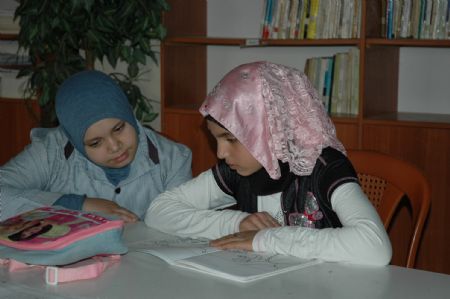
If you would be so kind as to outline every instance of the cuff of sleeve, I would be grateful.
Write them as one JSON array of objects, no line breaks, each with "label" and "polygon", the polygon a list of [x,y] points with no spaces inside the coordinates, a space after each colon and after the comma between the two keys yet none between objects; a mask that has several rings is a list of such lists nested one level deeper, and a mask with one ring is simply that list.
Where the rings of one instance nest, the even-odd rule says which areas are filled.
[{"label": "cuff of sleeve", "polygon": [[231,233],[240,232],[240,224],[244,218],[245,219],[248,215],[250,215],[249,213],[245,212],[241,212],[239,216],[237,217],[234,227],[234,231]]},{"label": "cuff of sleeve", "polygon": [[86,197],[83,195],[70,194],[66,194],[57,199],[53,204],[53,206],[61,206],[68,209],[75,210],[82,210],[82,207],[84,203]]},{"label": "cuff of sleeve", "polygon": [[263,229],[257,232],[253,239],[252,244],[253,251],[258,252],[267,252],[266,243],[266,234],[269,230],[269,228],[265,229]]}]

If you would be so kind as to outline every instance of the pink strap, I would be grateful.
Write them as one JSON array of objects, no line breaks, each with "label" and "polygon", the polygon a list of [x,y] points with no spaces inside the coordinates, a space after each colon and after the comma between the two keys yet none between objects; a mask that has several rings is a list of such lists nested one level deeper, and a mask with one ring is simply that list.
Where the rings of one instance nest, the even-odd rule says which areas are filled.
[{"label": "pink strap", "polygon": [[24,270],[31,268],[35,268],[37,267],[44,268],[44,266],[34,265],[32,265],[20,262],[15,260],[5,259],[0,259],[0,265],[8,266],[8,270],[9,272],[13,272],[17,271]]},{"label": "pink strap", "polygon": [[111,265],[120,260],[120,255],[111,255],[107,256],[95,256],[91,258],[77,263],[70,266],[58,267],[50,266],[46,267],[45,277],[46,283],[52,285],[56,285],[61,282],[65,282],[88,279],[95,278],[105,271]]},{"label": "pink strap", "polygon": [[45,269],[45,280],[47,284],[56,285],[61,282],[67,282],[87,279],[96,278],[110,266],[120,260],[121,256],[119,255],[108,255],[106,256],[95,256],[93,257],[68,266],[63,266],[59,267],[55,266],[50,266],[32,265],[9,259],[0,259],[0,265],[8,266],[8,270],[11,272],[23,270],[35,267]]}]

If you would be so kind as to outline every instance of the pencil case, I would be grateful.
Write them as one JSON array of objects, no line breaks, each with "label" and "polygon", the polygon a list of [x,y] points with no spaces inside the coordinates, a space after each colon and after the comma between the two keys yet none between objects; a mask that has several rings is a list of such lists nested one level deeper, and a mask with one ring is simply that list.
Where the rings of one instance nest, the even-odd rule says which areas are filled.
[{"label": "pencil case", "polygon": [[36,265],[67,265],[91,257],[99,255],[119,255],[127,252],[127,248],[122,241],[122,235],[124,224],[122,220],[114,220],[98,214],[71,210],[55,207],[42,207],[10,218],[0,223],[0,258],[14,260],[24,263]]}]

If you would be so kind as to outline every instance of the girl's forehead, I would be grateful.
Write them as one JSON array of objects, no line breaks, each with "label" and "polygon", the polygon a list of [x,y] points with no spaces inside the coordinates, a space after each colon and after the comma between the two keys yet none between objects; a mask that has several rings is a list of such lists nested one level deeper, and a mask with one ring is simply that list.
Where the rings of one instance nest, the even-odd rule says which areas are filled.
[{"label": "girl's forehead", "polygon": [[229,131],[217,123],[213,121],[209,120],[207,120],[207,127],[211,133],[214,137],[234,137],[234,134],[233,134]]},{"label": "girl's forehead", "polygon": [[90,139],[93,138],[98,137],[98,135],[108,134],[111,130],[123,121],[117,118],[105,118],[94,123],[87,129],[84,136],[84,140]]}]

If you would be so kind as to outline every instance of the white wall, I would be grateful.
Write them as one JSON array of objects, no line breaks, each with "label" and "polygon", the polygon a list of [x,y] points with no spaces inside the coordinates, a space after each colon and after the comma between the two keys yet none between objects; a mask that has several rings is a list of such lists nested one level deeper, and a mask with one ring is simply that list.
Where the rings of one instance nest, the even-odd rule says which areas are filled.
[{"label": "white wall", "polygon": [[404,112],[418,112],[427,113],[450,114],[450,48],[401,48],[400,53],[399,86],[399,92],[398,110]]}]

